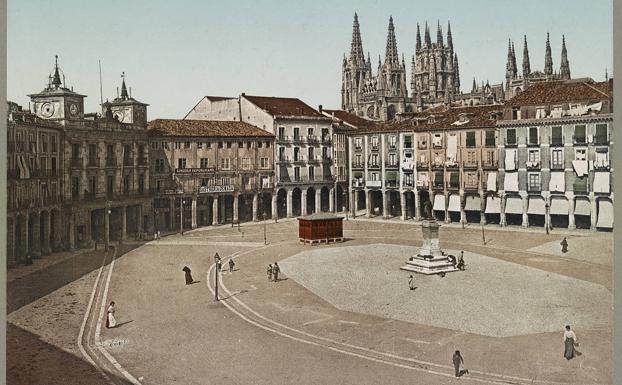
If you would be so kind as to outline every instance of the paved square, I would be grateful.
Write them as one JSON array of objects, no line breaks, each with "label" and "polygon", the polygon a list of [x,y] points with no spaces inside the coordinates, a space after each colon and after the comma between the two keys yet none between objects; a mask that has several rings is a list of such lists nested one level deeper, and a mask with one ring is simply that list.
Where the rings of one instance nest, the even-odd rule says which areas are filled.
[{"label": "paved square", "polygon": [[317,249],[301,252],[282,261],[280,265],[286,275],[339,309],[495,337],[504,337],[563,330],[563,326],[569,323],[578,328],[599,328],[608,326],[612,301],[611,293],[603,286],[550,272],[465,251],[466,271],[450,273],[443,277],[414,274],[417,290],[408,290],[408,273],[398,269],[418,249],[407,246],[380,244],[372,245]]}]

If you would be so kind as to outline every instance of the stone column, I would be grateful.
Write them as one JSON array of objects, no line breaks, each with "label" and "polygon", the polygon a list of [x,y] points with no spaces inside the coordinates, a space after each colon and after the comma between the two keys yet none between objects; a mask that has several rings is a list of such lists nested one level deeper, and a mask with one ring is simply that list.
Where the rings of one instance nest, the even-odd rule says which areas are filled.
[{"label": "stone column", "polygon": [[52,237],[51,232],[51,219],[50,214],[48,211],[48,215],[44,216],[44,231],[45,233],[44,242],[42,246],[42,251],[43,255],[49,255],[51,252],[51,243],[50,241]]},{"label": "stone column", "polygon": [[420,221],[421,220],[420,205],[420,199],[417,188],[414,191],[414,195],[415,215],[415,219],[416,221]]},{"label": "stone column", "polygon": [[500,225],[503,227],[507,226],[505,210],[506,201],[506,197],[503,193],[500,197]]},{"label": "stone column", "polygon": [[252,208],[253,212],[252,219],[254,221],[258,221],[258,194],[254,193],[253,195]]},{"label": "stone column", "polygon": [[448,209],[449,201],[449,195],[446,189],[446,187],[444,191],[445,201],[445,205],[444,210],[445,214],[445,218],[444,222],[447,223],[451,223]]},{"label": "stone column", "polygon": [[307,191],[306,189],[301,191],[301,214],[302,216],[306,216],[307,214]]},{"label": "stone column", "polygon": [[286,206],[287,213],[287,217],[289,218],[293,217],[293,190],[288,190],[286,193],[286,202],[287,208]]},{"label": "stone column", "polygon": [[40,229],[40,213],[35,213],[32,226],[33,232],[31,250],[31,255],[34,257],[40,257],[41,255]]},{"label": "stone column", "polygon": [[212,225],[217,225],[219,222],[219,214],[218,216],[219,210],[219,197],[220,196],[216,195],[213,197],[212,212]]},{"label": "stone column", "polygon": [[567,193],[567,199],[569,207],[568,220],[568,229],[571,230],[577,229],[576,228],[574,210],[574,194],[572,193]]},{"label": "stone column", "polygon": [[407,219],[406,210],[406,195],[404,191],[400,191],[400,196],[401,216],[401,220],[403,221]]},{"label": "stone column", "polygon": [[522,227],[526,228],[529,226],[528,217],[527,210],[528,212],[528,197],[527,195],[523,195],[521,196],[522,200],[523,211],[522,216]]},{"label": "stone column", "polygon": [[138,204],[140,205],[137,205],[137,221],[138,235],[139,239],[142,239],[144,235],[145,229],[144,227],[143,208],[142,204]]},{"label": "stone column", "polygon": [[333,213],[336,211],[335,204],[335,194],[336,192],[334,187],[329,190],[329,212]]},{"label": "stone column", "polygon": [[278,217],[277,196],[278,198],[276,191],[272,195],[272,202],[271,207],[272,215],[272,219],[276,220]]},{"label": "stone column", "polygon": [[321,208],[321,189],[316,189],[315,192],[314,212],[314,213],[318,213],[322,211]]},{"label": "stone column", "polygon": [[121,223],[122,221],[121,237],[122,241],[127,239],[127,207],[122,205],[121,210],[121,217],[122,215]]},{"label": "stone column", "polygon": [[367,218],[371,218],[372,212],[371,201],[371,190],[366,189],[365,191],[366,205],[366,216]]},{"label": "stone column", "polygon": [[[550,215],[550,208],[551,200],[549,195],[545,196],[544,195],[545,207],[545,224],[544,222],[545,229],[550,229],[551,220]],[[547,210],[546,208],[548,205],[549,209]]]},{"label": "stone column", "polygon": [[197,196],[192,196],[191,207],[191,228],[193,229],[197,228]]},{"label": "stone column", "polygon": [[[68,241],[69,245],[69,249],[71,250],[75,249],[75,220],[74,215],[72,212],[69,216],[69,237]],[[26,215],[26,227],[28,223],[28,218]],[[26,244],[28,239],[26,235]],[[25,251],[26,249],[27,251],[27,245],[26,247]]]},{"label": "stone column", "polygon": [[465,200],[466,198],[463,191],[461,189],[460,194],[460,221],[461,225],[467,224],[466,223],[466,216],[465,209],[466,202]]},{"label": "stone column", "polygon": [[389,196],[389,192],[385,190],[386,191],[382,191],[383,201],[383,217],[384,219],[388,219],[389,217],[389,205],[390,201]]},{"label": "stone column", "polygon": [[109,205],[104,208],[104,242],[106,246],[108,246],[110,241],[110,217],[109,219],[110,214],[109,213],[110,209]]},{"label": "stone column", "polygon": [[239,196],[238,194],[234,194],[233,197],[233,220],[232,218],[233,223],[237,223],[239,220]]},{"label": "stone column", "polygon": [[596,230],[597,218],[597,202],[595,198],[594,193],[589,193],[589,198],[591,206],[591,216],[590,214],[591,225],[590,229],[592,230]]},{"label": "stone column", "polygon": [[171,230],[175,228],[175,216],[176,210],[175,203],[175,199],[176,198],[172,197],[170,198],[169,213],[170,213],[169,218],[169,223],[168,230]]},{"label": "stone column", "polygon": [[485,207],[486,201],[486,197],[484,193],[480,192],[480,224],[482,225],[486,225]]}]

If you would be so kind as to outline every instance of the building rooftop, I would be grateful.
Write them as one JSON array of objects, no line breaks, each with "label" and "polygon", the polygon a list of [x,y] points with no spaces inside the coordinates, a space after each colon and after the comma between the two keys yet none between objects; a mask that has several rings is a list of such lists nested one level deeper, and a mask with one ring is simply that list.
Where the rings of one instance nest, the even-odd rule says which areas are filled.
[{"label": "building rooftop", "polygon": [[603,100],[610,98],[613,94],[613,85],[612,80],[603,82],[597,82],[587,79],[580,79],[561,81],[551,81],[535,83],[531,85],[524,91],[506,102],[506,106],[539,105],[557,103],[567,103],[584,101],[586,102]]},{"label": "building rooftop", "polygon": [[339,120],[344,122],[348,125],[354,128],[364,128],[376,125],[378,122],[371,121],[360,117],[343,110],[337,110],[323,109],[322,111],[327,115],[331,116]]},{"label": "building rooftop", "polygon": [[298,219],[314,221],[319,220],[334,220],[345,219],[341,216],[339,216],[329,213],[325,213],[319,212],[321,213],[316,213],[302,217],[299,217]]},{"label": "building rooftop", "polygon": [[255,127],[245,122],[233,121],[190,120],[174,119],[157,119],[148,123],[148,135],[153,136],[178,137],[259,137],[272,138],[275,136],[270,133]]},{"label": "building rooftop", "polygon": [[295,98],[272,97],[258,96],[253,96],[242,94],[242,97],[246,99],[258,107],[270,114],[276,117],[311,117],[328,119],[328,118],[299,99]]},{"label": "building rooftop", "polygon": [[214,102],[226,100],[237,99],[237,97],[232,97],[214,96],[207,95],[206,94],[205,99],[211,100],[209,101]]}]

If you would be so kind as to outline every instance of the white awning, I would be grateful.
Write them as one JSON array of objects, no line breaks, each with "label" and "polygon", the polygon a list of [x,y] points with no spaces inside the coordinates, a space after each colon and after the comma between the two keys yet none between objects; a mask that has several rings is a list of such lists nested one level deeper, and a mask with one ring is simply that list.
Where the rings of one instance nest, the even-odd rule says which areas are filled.
[{"label": "white awning", "polygon": [[528,209],[527,214],[545,215],[545,203],[543,199],[539,197],[530,197],[528,201]]},{"label": "white awning", "polygon": [[596,193],[610,193],[610,172],[594,172],[593,191]]},{"label": "white awning", "polygon": [[497,172],[492,171],[487,173],[487,180],[486,191],[497,191]]},{"label": "white awning", "polygon": [[512,149],[506,148],[505,151],[505,170],[508,171],[513,171],[517,169],[516,166],[516,157],[517,151],[516,149]]},{"label": "white awning", "polygon": [[507,191],[518,192],[518,172],[511,172],[509,173],[505,173],[504,178],[504,191]]},{"label": "white awning", "polygon": [[445,211],[445,196],[442,194],[437,194],[436,196],[435,194],[434,201],[433,210],[441,211]]},{"label": "white awning", "polygon": [[508,197],[506,200],[505,209],[505,213],[508,214],[522,214],[523,210],[523,206],[522,199],[518,197]]},{"label": "white awning", "polygon": [[569,205],[567,199],[559,197],[553,197],[551,200],[550,210],[550,214],[553,215],[568,215],[569,211]]},{"label": "white awning", "polygon": [[613,228],[613,205],[611,201],[603,199],[598,201],[598,216],[597,220],[596,227],[601,228]]},{"label": "white awning", "polygon": [[554,192],[565,192],[565,173],[563,172],[551,172],[550,176],[549,191]]},{"label": "white awning", "polygon": [[577,176],[582,177],[588,173],[588,161],[586,160],[573,160],[572,163],[573,168]]},{"label": "white awning", "polygon": [[590,202],[586,199],[583,199],[577,198],[575,202],[575,206],[574,213],[576,215],[581,215],[590,216],[591,214],[591,206]]},{"label": "white awning", "polygon": [[458,160],[457,159],[457,135],[455,134],[449,134],[447,140],[446,160],[450,162]]},{"label": "white awning", "polygon": [[460,212],[461,210],[460,196],[457,194],[453,194],[449,196],[449,200],[448,211],[456,212]]},{"label": "white awning", "polygon": [[465,211],[481,211],[481,200],[479,196],[469,195],[467,195],[465,199]]},{"label": "white awning", "polygon": [[500,207],[500,199],[493,196],[489,196],[486,200],[486,204],[485,213],[488,214],[498,214],[501,212]]}]

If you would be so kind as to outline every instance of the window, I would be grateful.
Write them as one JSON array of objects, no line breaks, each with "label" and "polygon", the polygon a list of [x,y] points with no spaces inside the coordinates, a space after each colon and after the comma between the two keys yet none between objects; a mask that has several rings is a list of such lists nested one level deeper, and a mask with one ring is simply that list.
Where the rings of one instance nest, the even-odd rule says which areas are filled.
[{"label": "window", "polygon": [[380,180],[378,178],[378,173],[374,172],[370,174],[370,181],[376,181]]},{"label": "window", "polygon": [[556,145],[558,146],[563,144],[562,127],[560,126],[555,126],[551,128],[551,145]]},{"label": "window", "polygon": [[232,142],[228,142],[230,141],[226,142],[226,148],[229,148],[227,149],[231,148],[232,144]]},{"label": "window", "polygon": [[298,147],[294,147],[294,161],[299,161],[300,159],[300,148]]},{"label": "window", "polygon": [[238,142],[238,148],[241,149],[244,147],[243,142]]},{"label": "window", "polygon": [[93,166],[96,160],[97,152],[97,148],[95,144],[90,144],[88,145],[89,151],[89,164],[90,162]]},{"label": "window", "polygon": [[378,167],[378,154],[372,154],[371,157],[371,162],[370,166]]},{"label": "window", "polygon": [[517,143],[516,133],[516,129],[507,129],[506,134],[506,145],[516,145]]},{"label": "window", "polygon": [[151,148],[154,150],[158,149],[158,142],[151,142]]},{"label": "window", "polygon": [[485,133],[485,146],[488,147],[494,147],[495,145],[495,131],[491,130],[487,130]]},{"label": "window", "polygon": [[71,187],[72,197],[76,199],[79,195],[79,177],[74,177],[72,178]]},{"label": "window", "polygon": [[314,168],[313,166],[309,166],[308,171],[309,180],[311,181],[315,179],[315,175]]},{"label": "window", "polygon": [[129,165],[132,163],[131,158],[131,146],[129,145],[124,145],[123,148],[123,159],[124,165]]},{"label": "window", "polygon": [[113,161],[114,159],[114,145],[109,144],[108,146],[107,144],[106,153],[107,163],[109,163]]},{"label": "window", "polygon": [[205,143],[205,148],[207,149],[211,149],[212,145],[211,147],[212,144],[208,142]]},{"label": "window", "polygon": [[246,148],[249,149],[253,146],[252,145],[251,143],[253,142],[248,141],[246,143]]},{"label": "window", "polygon": [[270,142],[268,141],[265,142],[265,147],[268,148],[270,148]]},{"label": "window", "polygon": [[467,156],[466,163],[470,165],[473,165],[477,163],[476,158],[476,152],[473,150],[467,152]]},{"label": "window", "polygon": [[575,126],[574,135],[574,143],[578,143],[582,144],[586,143],[586,126],[584,125],[577,125]]},{"label": "window", "polygon": [[257,144],[257,148],[262,148],[262,142],[258,141]]},{"label": "window", "polygon": [[242,169],[250,169],[250,158],[242,158]]},{"label": "window", "polygon": [[57,140],[56,136],[51,136],[51,150],[52,152],[56,152],[58,151],[57,144]]},{"label": "window", "polygon": [[330,131],[326,128],[323,128],[321,129],[322,141],[326,141],[330,139],[329,132]]},{"label": "window", "polygon": [[299,140],[300,138],[300,131],[299,127],[294,127],[293,132],[294,140]]},{"label": "window", "polygon": [[296,181],[300,181],[300,167],[294,167],[294,180]]},{"label": "window", "polygon": [[512,120],[520,120],[521,118],[521,112],[519,108],[513,108],[512,111]]},{"label": "window", "polygon": [[607,124],[596,124],[595,129],[594,144],[599,145],[609,144],[608,143],[608,135]]},{"label": "window", "polygon": [[261,158],[260,159],[260,167],[263,168],[269,168],[269,164],[268,162],[269,158],[267,157],[263,157]]},{"label": "window", "polygon": [[354,139],[355,143],[355,149],[361,149],[362,145],[362,138],[358,137]]},{"label": "window", "polygon": [[355,156],[355,162],[354,166],[357,167],[362,167],[362,155],[358,154],[356,155]]},{"label": "window", "polygon": [[177,141],[174,144],[174,148],[177,149],[181,149],[181,142]]},{"label": "window", "polygon": [[106,192],[109,197],[112,196],[114,189],[114,176],[110,175],[107,176]]},{"label": "window", "polygon": [[413,184],[413,174],[411,173],[407,174],[404,174],[404,184],[407,186],[412,186]]},{"label": "window", "polygon": [[285,136],[285,127],[279,127],[278,131],[279,139],[280,140],[284,140]]},{"label": "window", "polygon": [[471,147],[471,148],[476,146],[475,132],[471,131],[466,133],[466,147]]},{"label": "window", "polygon": [[161,142],[161,148],[164,149],[169,149],[168,142]]},{"label": "window", "polygon": [[587,150],[585,149],[575,149],[575,160],[587,160]]},{"label": "window", "polygon": [[156,160],[155,169],[156,172],[164,172],[164,159],[161,158]]},{"label": "window", "polygon": [[51,166],[52,176],[56,176],[57,174],[57,158],[53,157],[51,159]]},{"label": "window", "polygon": [[47,135],[43,134],[41,136],[41,142],[42,152],[44,152],[44,153],[48,151],[48,148]]},{"label": "window", "polygon": [[230,168],[230,158],[221,158],[221,169],[222,169],[226,170]]},{"label": "window", "polygon": [[209,159],[207,158],[201,158],[200,161],[200,168],[208,168],[209,163]]},{"label": "window", "polygon": [[551,168],[557,168],[555,169],[563,168],[564,166],[563,149],[552,149],[551,152]]},{"label": "window", "polygon": [[308,160],[310,161],[314,160],[314,149],[313,147],[309,147],[308,150]]},{"label": "window", "polygon": [[189,149],[191,146],[191,142],[187,141],[185,142],[184,143],[184,149]]},{"label": "window", "polygon": [[328,148],[329,147],[322,147],[322,159],[326,160],[329,159]]},{"label": "window", "polygon": [[528,157],[527,164],[526,162],[527,167],[535,167],[539,166],[540,158],[540,150],[538,149],[530,149],[528,152]]},{"label": "window", "polygon": [[450,175],[449,187],[454,188],[458,188],[460,187],[459,180],[459,172],[451,172]]},{"label": "window", "polygon": [[528,185],[529,191],[535,191],[539,192],[540,190],[540,174],[538,173],[529,173],[528,176]]},{"label": "window", "polygon": [[388,137],[389,147],[390,148],[395,148],[396,146],[396,139],[397,139],[395,135],[391,135]]},{"label": "window", "polygon": [[376,136],[372,136],[371,139],[371,144],[372,148],[377,148],[378,146],[378,137]]},{"label": "window", "polygon": [[178,167],[179,169],[183,169],[186,168],[186,158],[179,158],[178,161]]},{"label": "window", "polygon": [[144,192],[145,182],[145,176],[144,174],[140,174],[139,176],[138,191],[138,192],[142,194]]},{"label": "window", "polygon": [[161,191],[161,187],[162,185],[161,180],[157,180],[156,183],[156,191],[159,192]]},{"label": "window", "polygon": [[405,136],[404,137],[404,148],[408,149],[413,148],[413,139],[411,135],[407,135]]},{"label": "window", "polygon": [[221,149],[224,147],[224,143],[222,142],[218,142],[218,148]]},{"label": "window", "polygon": [[389,163],[389,165],[393,166],[397,165],[397,155],[392,153],[388,155]]},{"label": "window", "polygon": [[595,154],[594,167],[598,169],[602,168],[606,168],[609,167],[608,149],[606,148],[600,148],[596,150]]},{"label": "window", "polygon": [[309,127],[308,130],[308,136],[313,136],[313,133],[314,131],[313,127]]},{"label": "window", "polygon": [[203,147],[203,143],[201,142],[197,142],[197,149],[202,149]]},{"label": "window", "polygon": [[80,145],[76,143],[75,143],[73,144],[72,145],[72,159],[77,159],[81,156],[79,154],[80,150]]},{"label": "window", "polygon": [[536,145],[539,143],[538,132],[538,128],[536,127],[530,127],[529,130],[529,144],[532,145]]},{"label": "window", "polygon": [[434,134],[432,138],[432,144],[434,148],[441,148],[443,144],[442,137],[442,135],[440,134]]}]

